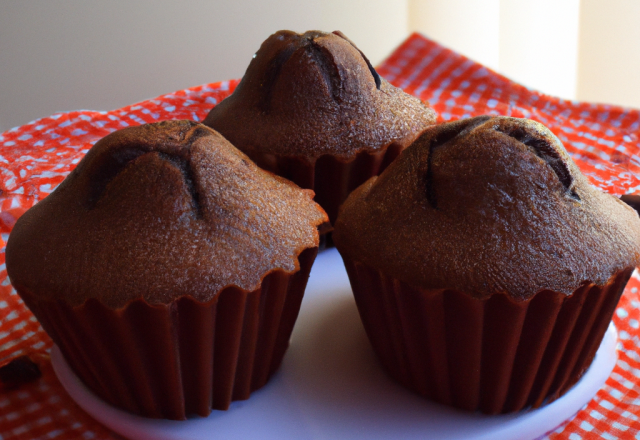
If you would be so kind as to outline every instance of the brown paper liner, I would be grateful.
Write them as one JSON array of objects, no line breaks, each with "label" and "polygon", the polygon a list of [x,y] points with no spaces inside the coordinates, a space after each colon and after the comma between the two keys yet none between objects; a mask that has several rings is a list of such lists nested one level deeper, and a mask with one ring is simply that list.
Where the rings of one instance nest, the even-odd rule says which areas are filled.
[{"label": "brown paper liner", "polygon": [[387,277],[377,270],[345,258],[345,263],[361,318],[370,341],[383,366],[390,375],[406,387],[430,399],[462,409],[493,414],[512,412],[529,407],[539,407],[558,398],[572,387],[589,367],[603,338],[619,299],[633,270],[628,268],[619,272],[605,286],[583,285],[570,295],[546,290],[538,293],[527,301],[517,302],[500,293],[481,300],[459,291],[418,289],[398,280]]},{"label": "brown paper liner", "polygon": [[[344,161],[334,156],[324,155],[312,162],[305,158],[299,157],[278,156],[249,150],[245,152],[257,165],[266,170],[290,180],[302,188],[315,190],[315,201],[327,212],[330,222],[334,224],[340,206],[351,192],[371,177],[378,175],[400,154],[404,147],[393,142],[387,147],[375,153],[361,152],[349,161]],[[331,244],[330,240],[327,244]]]},{"label": "brown paper liner", "polygon": [[263,278],[260,289],[249,292],[236,287],[225,288],[209,302],[200,303],[188,296],[183,296],[166,305],[151,305],[140,299],[129,302],[122,309],[112,310],[94,298],[79,306],[73,307],[64,301],[39,300],[27,292],[18,292],[56,344],[75,373],[96,394],[114,406],[145,417],[181,420],[192,414],[207,416],[213,409],[226,410],[233,400],[243,400],[266,383],[280,365],[288,345],[317,249],[304,250],[299,256],[300,270],[290,275],[278,269]]}]

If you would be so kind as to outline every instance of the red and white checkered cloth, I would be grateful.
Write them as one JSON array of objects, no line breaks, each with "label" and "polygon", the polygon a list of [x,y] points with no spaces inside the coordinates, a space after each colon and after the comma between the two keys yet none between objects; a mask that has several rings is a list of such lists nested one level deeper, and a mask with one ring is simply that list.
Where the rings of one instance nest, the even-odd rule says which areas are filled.
[{"label": "red and white checkered cloth", "polygon": [[[74,167],[95,142],[109,133],[124,127],[169,119],[190,119],[201,121],[213,105],[226,97],[237,86],[237,80],[190,88],[109,112],[79,111],[55,114],[0,134],[0,364],[26,353],[37,358],[43,371],[43,377],[16,390],[0,392],[0,440],[65,439],[115,439],[119,437],[95,421],[80,409],[65,392],[53,373],[48,356],[52,343],[12,288],[6,274],[4,248],[11,228],[21,214],[52,191]],[[378,69],[380,74],[394,84],[430,103],[443,121],[486,114],[532,118],[548,126],[562,141],[577,164],[595,185],[613,194],[640,193],[640,111],[608,105],[600,105],[561,100],[522,87],[478,64],[415,33],[405,41]],[[572,420],[548,436],[552,439],[640,439],[640,279],[634,274],[613,317],[619,332],[619,359],[611,376],[595,398]]]}]

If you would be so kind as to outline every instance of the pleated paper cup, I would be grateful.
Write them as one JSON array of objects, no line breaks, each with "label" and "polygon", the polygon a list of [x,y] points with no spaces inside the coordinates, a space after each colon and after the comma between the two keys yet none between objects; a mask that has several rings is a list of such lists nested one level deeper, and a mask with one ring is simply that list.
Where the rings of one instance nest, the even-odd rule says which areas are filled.
[{"label": "pleated paper cup", "polygon": [[248,150],[244,152],[260,167],[292,181],[302,188],[315,190],[315,201],[327,212],[331,225],[335,222],[339,208],[353,190],[370,178],[379,174],[400,154],[404,147],[399,144],[393,143],[375,153],[360,152],[352,160],[344,160],[332,155],[324,155],[311,162],[307,158],[282,156]]},{"label": "pleated paper cup", "polygon": [[167,304],[150,304],[141,299],[131,301],[121,308],[113,310],[94,298],[75,308],[64,301],[40,300],[27,292],[18,292],[56,344],[75,373],[94,393],[112,405],[138,415],[153,418],[184,419],[191,415],[208,416],[212,409],[226,410],[232,401],[248,399],[251,392],[263,387],[282,362],[298,313],[317,248],[304,250],[299,256],[300,270],[290,274],[278,269],[263,277],[260,289],[248,291],[235,287],[226,287],[207,303],[201,303],[188,296],[183,296]]},{"label": "pleated paper cup", "polygon": [[559,398],[576,383],[589,367],[603,338],[617,304],[633,269],[629,268],[619,271],[604,287],[586,283],[570,295],[546,290],[539,292],[528,301],[516,301],[503,294],[495,294],[486,299],[478,299],[461,291],[420,289],[384,275],[381,271],[345,258],[345,263],[363,325],[374,350],[388,374],[407,388],[437,402],[463,409],[491,414],[514,412],[530,407],[538,407]]}]

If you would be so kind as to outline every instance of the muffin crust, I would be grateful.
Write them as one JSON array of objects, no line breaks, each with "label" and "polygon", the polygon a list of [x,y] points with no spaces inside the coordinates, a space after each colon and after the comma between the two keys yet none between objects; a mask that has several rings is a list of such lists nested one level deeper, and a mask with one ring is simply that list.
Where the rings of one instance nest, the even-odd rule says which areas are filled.
[{"label": "muffin crust", "polygon": [[12,282],[18,290],[52,299],[64,299],[72,305],[79,305],[89,298],[95,298],[111,308],[122,307],[129,301],[141,298],[152,304],[167,303],[186,294],[203,303],[227,286],[234,285],[249,291],[256,289],[265,275],[278,269],[291,273],[299,268],[298,256],[303,250],[318,246],[317,226],[327,221],[325,212],[312,201],[313,193],[259,168],[215,131],[190,121],[168,121],[124,129],[107,136],[95,145],[76,168],[54,192],[23,215],[13,229],[7,247],[7,269]]},{"label": "muffin crust", "polygon": [[413,286],[428,289],[450,289],[466,292],[478,298],[485,298],[495,293],[504,293],[516,300],[528,300],[539,291],[549,290],[569,295],[582,285],[592,283],[602,286],[620,271],[637,266],[640,258],[640,220],[637,213],[615,197],[602,192],[591,185],[570,158],[559,140],[543,125],[533,121],[506,117],[477,117],[429,128],[378,177],[372,178],[352,193],[340,210],[333,237],[339,251],[350,258],[380,270]]},{"label": "muffin crust", "polygon": [[212,109],[203,123],[217,130],[237,147],[251,156],[253,151],[291,157],[304,157],[310,164],[323,155],[333,155],[345,161],[351,160],[360,152],[372,153],[383,150],[394,143],[406,146],[427,126],[435,123],[435,112],[418,99],[393,86],[379,76],[361,51],[340,32],[328,33],[313,30],[300,35],[291,31],[279,31],[267,39],[253,58],[242,80],[233,94]]}]

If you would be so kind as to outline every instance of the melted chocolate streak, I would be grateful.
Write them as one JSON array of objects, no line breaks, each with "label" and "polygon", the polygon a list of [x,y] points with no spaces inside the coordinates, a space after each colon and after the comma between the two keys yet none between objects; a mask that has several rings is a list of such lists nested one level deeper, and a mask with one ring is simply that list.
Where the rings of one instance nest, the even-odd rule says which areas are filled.
[{"label": "melted chocolate streak", "polygon": [[427,168],[424,181],[426,197],[428,202],[433,209],[437,209],[437,201],[435,192],[435,188],[433,184],[433,178],[432,159],[435,149],[443,146],[455,138],[462,135],[466,134],[474,128],[484,123],[492,117],[488,116],[483,116],[472,119],[474,120],[462,121],[456,126],[449,130],[444,130],[432,140],[429,146],[429,153],[427,159]]},{"label": "melted chocolate streak", "polygon": [[290,59],[293,54],[299,47],[298,45],[290,45],[280,52],[270,61],[265,73],[265,82],[260,86],[264,88],[264,93],[261,94],[261,98],[257,105],[262,111],[266,113],[269,111],[273,87],[280,73],[282,66]]},{"label": "melted chocolate streak", "polygon": [[[264,88],[262,98],[258,104],[259,108],[266,113],[269,111],[273,87],[280,73],[282,67],[291,57],[295,51],[302,47],[305,47],[320,67],[320,71],[331,93],[333,99],[337,102],[341,102],[340,91],[342,88],[342,83],[338,68],[330,53],[325,50],[314,41],[319,35],[313,35],[297,41],[296,44],[292,44],[277,54],[270,62],[265,75],[265,82],[260,86]],[[360,49],[340,31],[333,31],[334,34],[344,39],[358,51],[367,65],[376,85],[378,91],[381,87],[381,78],[368,59]]]},{"label": "melted chocolate streak", "polygon": [[[557,176],[559,180],[572,198],[578,201],[581,200],[578,194],[571,188],[574,180],[567,165],[558,153],[549,142],[544,139],[534,137],[519,127],[509,131],[504,131],[496,127],[494,129],[520,142],[529,147],[534,153],[548,164]],[[432,159],[435,149],[443,146],[455,138],[466,134],[474,128],[488,121],[492,117],[488,116],[476,117],[472,122],[466,124],[462,123],[452,130],[443,132],[433,139],[429,147],[429,154],[427,160],[427,168],[424,179],[426,198],[432,208],[437,210],[437,202],[433,180]]]},{"label": "melted chocolate streak", "polygon": [[501,130],[497,130],[507,135],[531,148],[536,155],[548,163],[564,187],[569,193],[570,196],[576,200],[581,200],[578,194],[571,188],[574,180],[567,165],[558,153],[547,140],[534,137],[520,128],[515,129],[507,132]]},{"label": "melted chocolate streak", "polygon": [[342,102],[341,91],[343,89],[342,80],[340,76],[339,69],[332,57],[330,53],[313,41],[312,40],[306,48],[310,53],[315,61],[319,66],[319,70],[331,94],[333,100],[338,103]]},{"label": "melted chocolate streak", "polygon": [[359,52],[363,59],[366,63],[374,79],[377,89],[380,90],[381,84],[381,79],[379,75],[370,62],[363,52],[349,39],[340,31],[335,31],[332,33],[344,39],[352,45]]},{"label": "melted chocolate streak", "polygon": [[164,153],[159,153],[161,158],[171,163],[182,172],[184,181],[191,196],[195,214],[197,219],[203,218],[203,211],[200,202],[200,196],[197,190],[193,171],[190,165],[190,154],[186,157],[174,156]]},{"label": "melted chocolate streak", "polygon": [[132,162],[144,155],[157,152],[160,158],[169,162],[181,171],[186,185],[191,196],[195,214],[198,219],[203,218],[203,213],[200,201],[200,196],[196,188],[194,174],[190,165],[191,149],[192,144],[199,138],[207,134],[207,130],[194,124],[195,129],[180,134],[178,141],[181,145],[171,151],[159,151],[147,146],[139,146],[125,147],[112,153],[91,180],[92,184],[86,206],[89,209],[93,209],[104,192],[109,183]]}]

